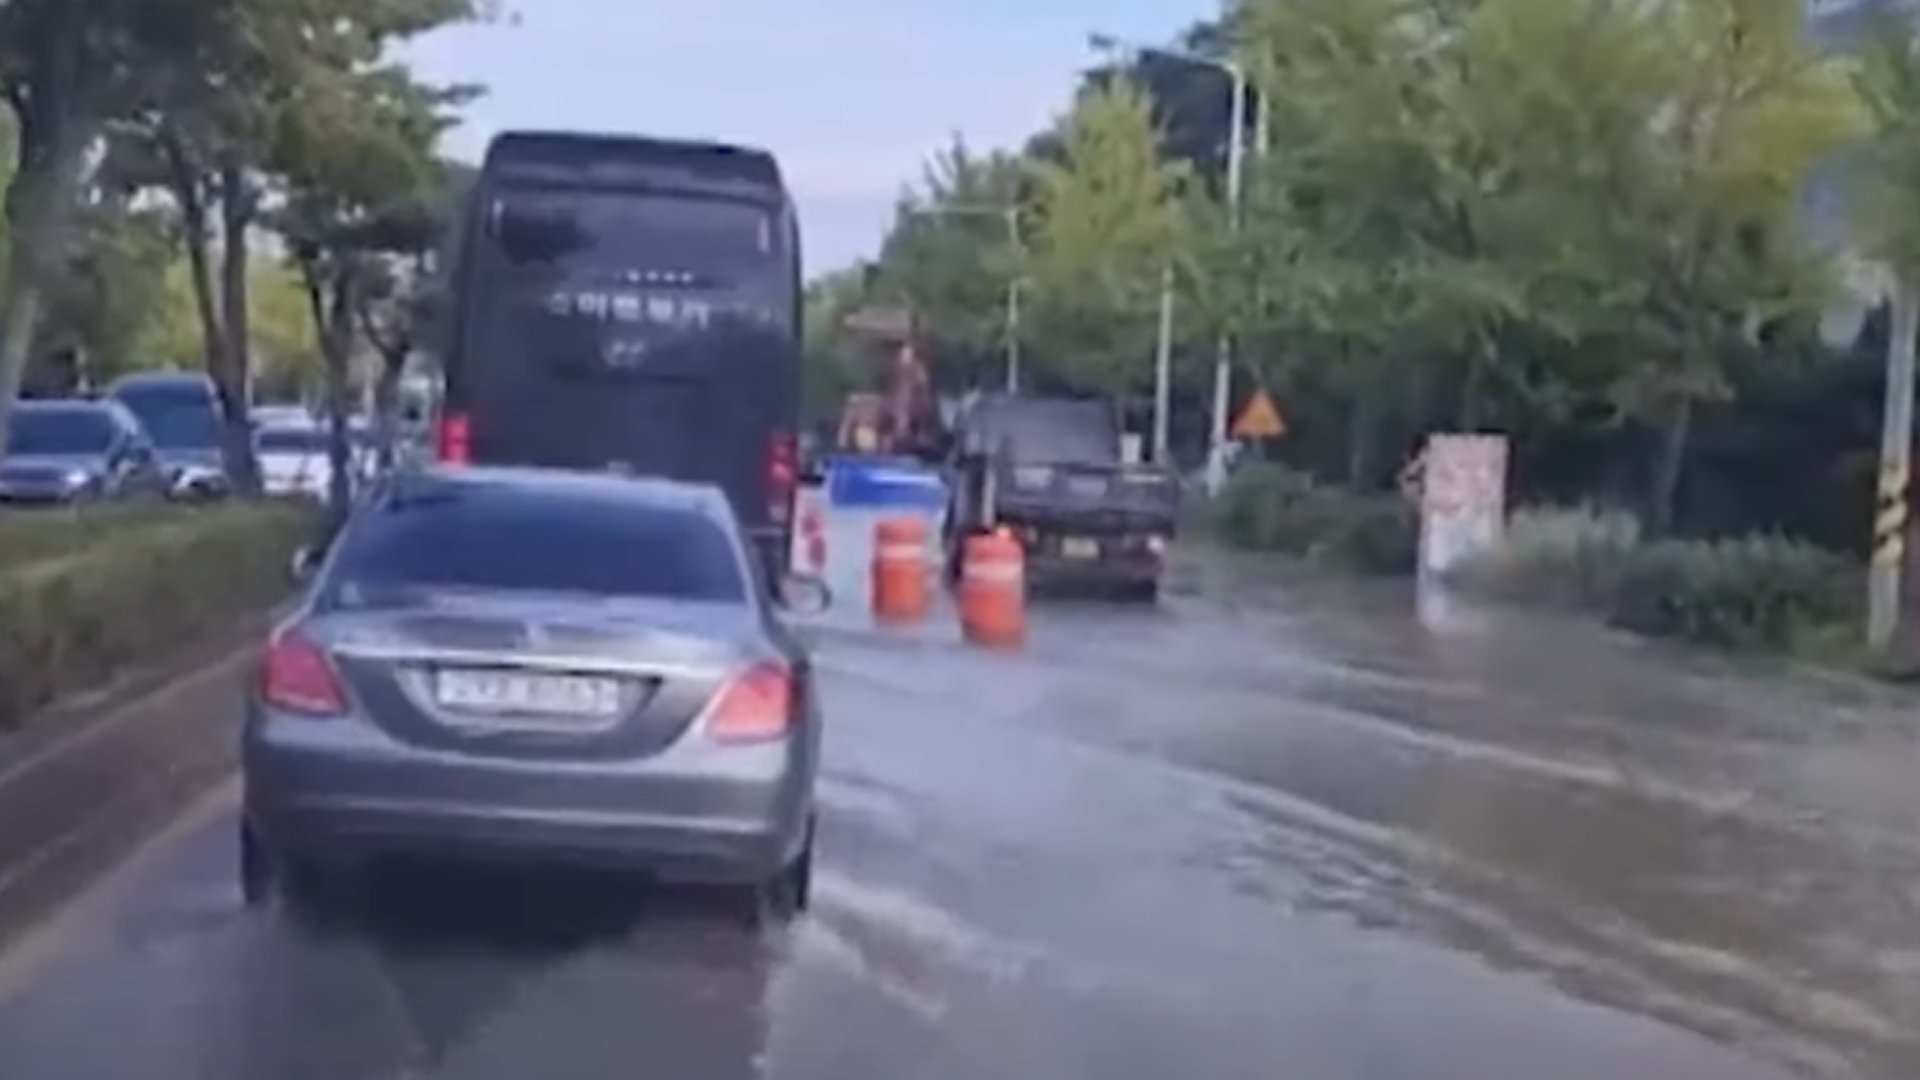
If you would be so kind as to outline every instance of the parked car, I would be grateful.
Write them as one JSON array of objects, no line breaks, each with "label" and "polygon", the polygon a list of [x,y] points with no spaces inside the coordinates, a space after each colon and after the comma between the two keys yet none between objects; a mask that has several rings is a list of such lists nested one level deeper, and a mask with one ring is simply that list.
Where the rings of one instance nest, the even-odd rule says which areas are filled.
[{"label": "parked car", "polygon": [[109,401],[44,400],[17,401],[12,412],[4,453],[0,453],[0,502],[15,504],[50,504],[165,496],[169,484],[146,433],[129,411]]},{"label": "parked car", "polygon": [[207,376],[180,372],[143,372],[122,377],[108,388],[107,397],[122,404],[138,418],[156,449],[161,467],[167,472],[175,498],[211,498],[223,496],[231,490],[223,447],[224,427],[213,383]]},{"label": "parked car", "polygon": [[321,421],[320,415],[306,406],[298,404],[263,404],[254,406],[249,412],[250,419],[256,428],[279,426],[317,426]]},{"label": "parked car", "polygon": [[[541,469],[442,468],[392,474],[370,492],[324,555],[303,555],[298,568],[308,581],[301,607],[271,635],[247,699],[243,741],[245,814],[239,842],[244,893],[255,904],[278,894],[298,913],[330,916],[338,899],[387,857],[458,856],[506,864],[577,863],[743,887],[756,920],[788,917],[808,902],[821,719],[808,652],[777,616],[726,496],[713,486]],[[824,585],[795,578],[787,602],[826,603]]]},{"label": "parked car", "polygon": [[318,498],[326,498],[330,488],[331,467],[328,430],[308,419],[294,422],[280,420],[255,428],[255,448],[265,492],[276,495],[306,495]]}]

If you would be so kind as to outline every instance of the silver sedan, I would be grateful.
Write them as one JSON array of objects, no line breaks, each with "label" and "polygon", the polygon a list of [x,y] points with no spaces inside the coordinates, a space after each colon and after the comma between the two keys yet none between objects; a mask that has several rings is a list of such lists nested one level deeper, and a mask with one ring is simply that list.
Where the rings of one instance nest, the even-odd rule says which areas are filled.
[{"label": "silver sedan", "polygon": [[272,634],[246,707],[243,747],[245,807],[241,844],[243,886],[250,903],[281,894],[297,911],[318,912],[382,856],[454,855],[512,864],[573,863],[636,871],[669,879],[738,885],[751,893],[755,918],[789,919],[808,899],[821,719],[806,651],[778,617],[780,605],[825,606],[825,586],[799,579],[786,599],[765,596],[727,499],[714,487],[540,470],[446,469],[393,477],[366,498],[325,554],[302,556],[306,593],[301,608]]}]

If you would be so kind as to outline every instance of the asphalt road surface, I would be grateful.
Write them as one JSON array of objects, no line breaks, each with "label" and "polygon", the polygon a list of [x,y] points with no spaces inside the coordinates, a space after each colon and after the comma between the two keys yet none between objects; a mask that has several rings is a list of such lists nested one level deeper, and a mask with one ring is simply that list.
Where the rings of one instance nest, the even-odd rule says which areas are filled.
[{"label": "asphalt road surface", "polygon": [[749,936],[698,891],[631,896],[613,882],[490,880],[480,873],[387,884],[357,933],[323,938],[238,902],[231,784],[216,791],[0,962],[0,1075],[10,1080],[353,1080],[631,1077],[970,1080],[974,1078],[1497,1080],[1754,1080],[1790,1076],[1920,1076],[1920,789],[1910,707],[1860,689],[1686,659],[1579,627],[1416,606],[1399,591],[1281,580],[1209,559],[1158,610],[1058,602],[1035,606],[1030,649],[1002,656],[958,647],[948,617],[903,635],[864,628],[856,588],[817,630],[830,721],[816,910],[786,932]]}]

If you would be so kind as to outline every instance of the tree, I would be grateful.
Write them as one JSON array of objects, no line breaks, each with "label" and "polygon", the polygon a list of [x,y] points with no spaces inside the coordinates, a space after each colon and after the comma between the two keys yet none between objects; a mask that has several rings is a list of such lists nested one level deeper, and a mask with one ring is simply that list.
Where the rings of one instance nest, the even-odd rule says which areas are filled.
[{"label": "tree", "polygon": [[164,309],[175,300],[167,290],[166,272],[172,255],[172,241],[165,223],[152,214],[113,205],[94,205],[83,209],[66,258],[47,288],[46,308],[28,375],[35,388],[50,394],[70,394],[83,385],[102,386],[128,371],[152,364],[139,347],[150,323],[164,317]]},{"label": "tree", "polygon": [[1879,13],[1870,23],[1853,78],[1863,109],[1865,136],[1851,156],[1855,235],[1863,253],[1890,268],[1905,288],[1920,289],[1920,39],[1902,13],[1890,10]]},{"label": "tree", "polygon": [[1729,365],[1755,353],[1750,327],[1800,309],[1818,297],[1819,258],[1796,235],[1797,196],[1813,164],[1847,137],[1847,96],[1833,66],[1803,41],[1800,6],[1790,0],[1686,0],[1658,5],[1599,0],[1255,0],[1239,12],[1241,58],[1270,102],[1275,154],[1255,170],[1244,232],[1210,247],[1207,295],[1223,324],[1285,345],[1284,361],[1267,372],[1331,386],[1350,408],[1349,475],[1368,474],[1363,445],[1388,410],[1410,426],[1450,405],[1453,426],[1557,424],[1599,399],[1616,416],[1660,428],[1667,438],[1646,487],[1654,525],[1669,518],[1694,404],[1730,393]]},{"label": "tree", "polygon": [[267,399],[313,400],[322,387],[324,377],[315,330],[309,316],[304,285],[297,273],[283,262],[256,258],[250,266],[248,291],[249,312],[247,321],[252,341],[253,374],[258,395]]},{"label": "tree", "polygon": [[246,412],[252,370],[249,289],[249,232],[273,193],[266,162],[286,126],[298,124],[337,80],[377,61],[390,43],[475,14],[474,0],[318,0],[305,4],[244,0],[243,21],[207,25],[192,36],[195,48],[176,50],[141,74],[135,108],[116,130],[118,163],[130,182],[156,184],[170,194],[204,332],[203,349],[207,370],[220,390],[226,421],[229,467],[247,489],[252,459]]},{"label": "tree", "polygon": [[807,284],[803,323],[806,382],[804,389],[806,415],[817,421],[836,416],[847,394],[872,387],[878,369],[848,328],[846,321],[868,302],[873,277],[872,266],[862,264],[817,277]]},{"label": "tree", "polygon": [[362,281],[354,291],[354,317],[360,333],[379,359],[374,385],[377,450],[382,467],[391,463],[394,455],[399,384],[407,364],[438,316],[437,267],[432,263],[441,239],[454,227],[475,178],[475,169],[457,162],[429,160],[416,190],[398,193],[380,212],[381,222],[371,250],[361,263]]},{"label": "tree", "polygon": [[[1140,51],[1122,63],[1104,64],[1086,73],[1081,84],[1082,92],[1104,89],[1119,81],[1143,89],[1151,103],[1155,128],[1162,133],[1161,150],[1169,161],[1182,162],[1217,195],[1224,191],[1231,139],[1232,77],[1215,62],[1231,55],[1237,31],[1221,21],[1208,21],[1188,29],[1172,49]],[[1057,130],[1041,134],[1028,151],[1038,159],[1058,161],[1063,153]]]},{"label": "tree", "polygon": [[1010,153],[976,154],[957,141],[929,164],[920,190],[901,199],[875,265],[872,299],[913,308],[931,344],[932,375],[937,384],[952,387],[972,387],[996,378],[1006,349],[1005,301],[1010,283],[1020,268],[1005,214],[1022,206],[1029,181],[1027,161]]},{"label": "tree", "polygon": [[1163,158],[1147,97],[1131,85],[1119,83],[1084,93],[1061,123],[1062,161],[1037,165],[1032,230],[1026,263],[1032,293],[1031,320],[1036,341],[1053,368],[1083,389],[1121,397],[1149,383],[1156,302],[1166,268],[1183,257],[1186,237],[1182,197],[1188,170]]},{"label": "tree", "polygon": [[7,187],[6,214],[10,239],[4,286],[0,296],[0,445],[4,445],[10,406],[18,392],[48,298],[47,290],[66,260],[88,153],[96,144],[107,119],[126,104],[130,79],[162,57],[192,50],[197,32],[234,16],[233,0],[9,0],[0,7],[0,85],[14,118],[14,173]]},{"label": "tree", "polygon": [[472,89],[427,86],[399,66],[371,64],[358,70],[340,73],[278,134],[270,164],[286,186],[287,198],[275,222],[289,243],[292,263],[301,277],[323,358],[332,431],[333,486],[329,500],[336,514],[344,513],[349,495],[347,413],[351,362],[358,331],[365,322],[368,298],[399,257],[415,256],[432,245],[431,214],[422,208],[444,204],[446,175],[435,153],[440,136],[454,123],[448,110],[472,98]]},{"label": "tree", "polygon": [[1838,153],[1855,136],[1859,119],[1844,60],[1820,53],[1805,35],[1803,6],[1795,0],[1688,0],[1649,7],[1635,13],[1659,63],[1644,73],[1661,88],[1660,111],[1643,118],[1637,139],[1612,161],[1610,181],[1584,189],[1586,210],[1616,224],[1599,260],[1610,282],[1639,284],[1612,292],[1599,331],[1625,344],[1632,359],[1613,384],[1612,397],[1623,413],[1659,428],[1663,437],[1648,484],[1648,514],[1654,530],[1670,524],[1697,405],[1729,395],[1733,363],[1755,351],[1757,326],[1815,309],[1827,293],[1826,265],[1806,242],[1799,220],[1802,192],[1816,165]]}]

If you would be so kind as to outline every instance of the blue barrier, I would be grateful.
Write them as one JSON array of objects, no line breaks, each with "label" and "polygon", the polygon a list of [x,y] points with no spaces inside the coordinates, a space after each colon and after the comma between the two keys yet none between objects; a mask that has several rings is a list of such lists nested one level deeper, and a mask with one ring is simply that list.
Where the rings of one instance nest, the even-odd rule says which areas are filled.
[{"label": "blue barrier", "polygon": [[834,506],[875,508],[898,507],[937,511],[945,507],[947,500],[946,484],[938,473],[912,458],[842,455],[829,457],[823,461],[828,497]]}]

